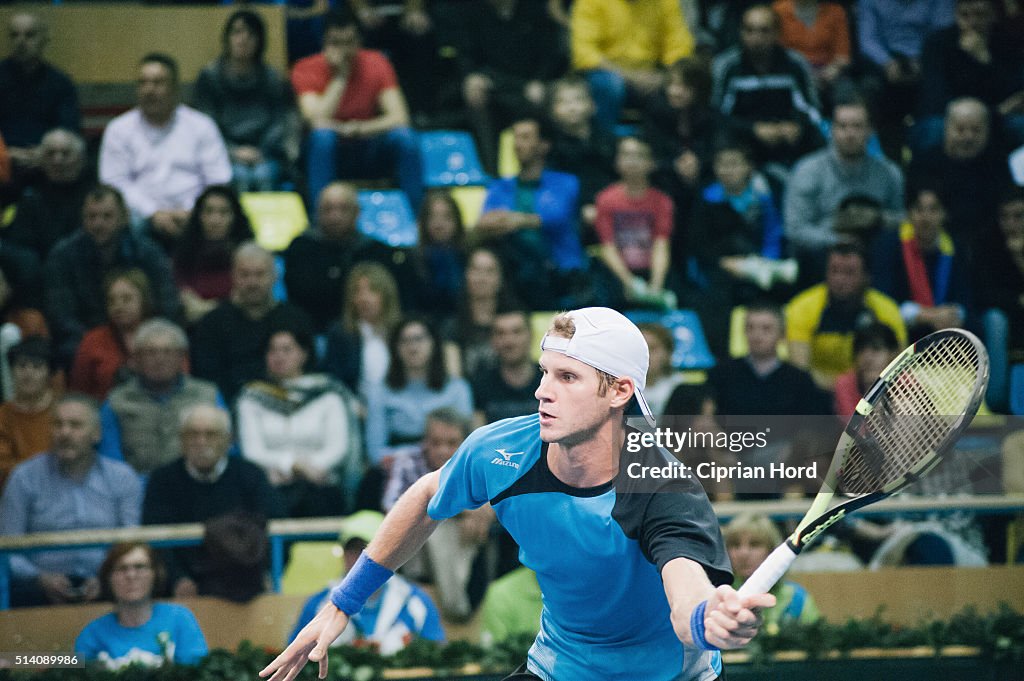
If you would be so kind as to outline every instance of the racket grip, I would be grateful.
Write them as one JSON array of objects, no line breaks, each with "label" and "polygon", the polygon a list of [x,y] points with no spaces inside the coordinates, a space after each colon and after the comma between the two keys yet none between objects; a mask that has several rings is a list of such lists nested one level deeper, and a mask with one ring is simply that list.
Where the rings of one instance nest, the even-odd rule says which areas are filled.
[{"label": "racket grip", "polygon": [[737,593],[742,597],[768,592],[782,577],[798,555],[785,542],[774,550],[743,584]]}]

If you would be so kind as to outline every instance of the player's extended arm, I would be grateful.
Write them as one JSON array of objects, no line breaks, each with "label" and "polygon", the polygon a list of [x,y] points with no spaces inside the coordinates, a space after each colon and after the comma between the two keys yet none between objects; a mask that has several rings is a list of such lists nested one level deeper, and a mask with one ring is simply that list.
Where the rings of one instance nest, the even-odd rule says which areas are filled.
[{"label": "player's extended arm", "polygon": [[[427,515],[428,504],[439,488],[439,472],[435,471],[421,478],[401,497],[387,516],[374,538],[343,582],[331,592],[331,603],[324,606],[312,621],[303,628],[288,647],[272,662],[260,672],[260,677],[276,681],[290,681],[296,677],[308,661],[318,662],[320,679],[326,678],[328,666],[327,649],[345,629],[351,615],[358,611],[362,602],[381,586],[389,574],[410,559],[422,546],[439,523]],[[344,603],[359,602],[359,607],[345,607],[346,612],[334,605],[340,601]]]},{"label": "player's extended arm", "polygon": [[677,637],[686,644],[707,650],[740,648],[746,645],[756,634],[761,624],[760,609],[775,606],[776,598],[770,594],[756,594],[742,599],[731,586],[723,585],[716,588],[710,582],[702,566],[688,558],[677,558],[666,563],[662,570],[662,579],[671,610],[671,621]]}]

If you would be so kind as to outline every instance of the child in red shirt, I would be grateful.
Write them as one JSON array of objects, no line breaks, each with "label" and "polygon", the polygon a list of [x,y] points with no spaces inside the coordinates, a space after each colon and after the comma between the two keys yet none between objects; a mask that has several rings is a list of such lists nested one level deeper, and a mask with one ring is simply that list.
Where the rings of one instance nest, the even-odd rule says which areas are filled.
[{"label": "child in red shirt", "polygon": [[671,308],[675,307],[675,296],[664,288],[670,262],[669,240],[673,229],[674,204],[669,196],[651,186],[649,178],[655,167],[650,145],[638,137],[623,137],[618,143],[615,165],[621,181],[607,187],[597,195],[595,229],[601,244],[600,258],[622,284],[627,300],[634,303]]}]

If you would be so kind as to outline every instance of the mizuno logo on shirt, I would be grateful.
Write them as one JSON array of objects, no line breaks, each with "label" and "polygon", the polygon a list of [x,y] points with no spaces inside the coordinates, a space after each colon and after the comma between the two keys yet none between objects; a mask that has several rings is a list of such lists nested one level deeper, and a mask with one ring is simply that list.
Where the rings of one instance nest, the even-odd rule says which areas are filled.
[{"label": "mizuno logo on shirt", "polygon": [[511,460],[512,457],[516,456],[520,456],[524,454],[524,452],[508,452],[505,448],[495,450],[500,456],[492,459],[491,463],[496,465],[512,467],[516,469],[520,468],[520,464]]}]

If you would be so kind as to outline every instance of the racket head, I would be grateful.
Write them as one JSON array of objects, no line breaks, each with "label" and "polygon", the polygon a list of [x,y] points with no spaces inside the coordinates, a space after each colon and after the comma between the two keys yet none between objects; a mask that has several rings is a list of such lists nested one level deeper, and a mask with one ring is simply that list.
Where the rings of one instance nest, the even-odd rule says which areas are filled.
[{"label": "racket head", "polygon": [[[842,434],[822,488],[807,514],[787,541],[794,552],[799,552],[849,512],[881,500],[911,485],[938,465],[973,419],[981,404],[989,378],[988,354],[982,342],[972,333],[962,329],[951,328],[932,333],[904,350],[886,368],[860,401]],[[846,498],[843,502],[829,509],[836,494]]]}]

